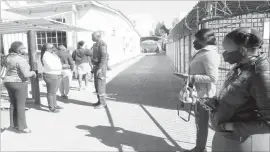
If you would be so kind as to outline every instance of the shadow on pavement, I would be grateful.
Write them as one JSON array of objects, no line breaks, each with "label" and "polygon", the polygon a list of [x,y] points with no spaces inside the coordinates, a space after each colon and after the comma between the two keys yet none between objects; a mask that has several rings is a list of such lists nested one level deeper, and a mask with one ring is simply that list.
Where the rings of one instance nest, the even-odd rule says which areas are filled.
[{"label": "shadow on pavement", "polygon": [[120,73],[113,79],[107,84],[106,92],[109,94],[115,94],[116,102],[123,102],[128,103],[139,104],[168,109],[177,109],[178,99],[179,92],[183,82],[177,76],[173,75],[173,70],[171,67],[170,62],[171,62],[165,54],[149,54]]},{"label": "shadow on pavement", "polygon": [[[43,108],[48,108],[49,107],[41,104],[41,105],[36,105],[37,104],[31,103],[31,104],[26,104],[26,107],[31,109],[35,109],[35,110],[44,111],[44,112],[49,112],[49,110],[43,109]],[[43,108],[42,108],[43,107]]]},{"label": "shadow on pavement", "polygon": [[[74,99],[65,99],[60,96],[57,95],[57,101],[68,104],[72,103],[70,104],[75,104],[85,106],[89,106],[93,107],[93,103],[91,103],[87,102]],[[46,97],[47,95],[48,94],[44,92],[40,92],[40,96],[42,97]],[[31,94],[31,91],[30,92]]]},{"label": "shadow on pavement", "polygon": [[91,103],[87,102],[74,99],[69,99],[71,98],[67,99],[66,99],[62,97],[57,95],[57,101],[59,101],[66,104],[74,104],[78,105],[87,106],[93,107],[94,106],[93,103]]},{"label": "shadow on pavement", "polygon": [[[130,131],[119,127],[101,126],[92,127],[84,125],[78,125],[80,126],[76,126],[76,128],[88,131],[90,132],[86,136],[97,138],[99,141],[108,146],[117,148],[122,147],[123,149],[126,145],[125,151],[127,148],[128,150],[133,151],[162,151],[167,152],[172,151],[176,152],[177,148],[168,144],[165,140],[166,139],[150,135],[143,134],[136,132]],[[133,147],[130,149],[128,149],[128,147]]]},{"label": "shadow on pavement", "polygon": [[140,106],[143,110],[155,124],[159,129],[166,137],[172,144],[173,142],[173,144],[177,149],[181,151],[183,150],[175,141],[166,131],[157,121],[150,113],[144,106],[140,105]]}]

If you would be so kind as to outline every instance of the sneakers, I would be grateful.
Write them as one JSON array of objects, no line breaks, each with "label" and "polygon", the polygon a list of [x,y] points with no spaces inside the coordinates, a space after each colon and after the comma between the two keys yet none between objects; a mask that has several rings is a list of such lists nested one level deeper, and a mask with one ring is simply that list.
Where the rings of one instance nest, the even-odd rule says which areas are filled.
[{"label": "sneakers", "polygon": [[63,107],[57,105],[55,108],[56,109],[63,109]]},{"label": "sneakers", "polygon": [[184,151],[185,152],[207,152],[206,148],[202,149],[196,147],[194,148],[193,149]]},{"label": "sneakers", "polygon": [[54,113],[58,113],[61,112],[57,109],[50,109],[49,108],[50,112]]},{"label": "sneakers", "polygon": [[31,130],[28,128],[22,130],[18,130],[18,133],[22,133],[26,134],[31,133]]}]

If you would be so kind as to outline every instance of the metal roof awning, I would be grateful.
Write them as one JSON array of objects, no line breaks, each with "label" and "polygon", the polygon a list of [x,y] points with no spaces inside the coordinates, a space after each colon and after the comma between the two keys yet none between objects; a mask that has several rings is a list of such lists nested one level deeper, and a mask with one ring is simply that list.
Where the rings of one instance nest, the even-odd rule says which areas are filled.
[{"label": "metal roof awning", "polygon": [[51,19],[45,18],[37,18],[35,19],[17,20],[12,21],[0,22],[0,34],[20,33],[25,32],[30,30],[37,31],[74,31],[79,32],[88,31],[92,31],[87,29],[86,29],[75,26],[60,22]]},{"label": "metal roof awning", "polygon": [[[243,14],[253,13],[257,12],[258,13],[262,13],[269,12],[270,10],[270,5],[269,1],[230,1],[223,0],[219,1],[199,1],[193,8],[186,16],[186,17],[179,22],[171,31],[169,37],[169,39],[178,39],[190,33],[187,32],[189,30],[190,31],[199,24],[210,21],[215,20],[226,19],[226,18],[235,16]],[[188,29],[188,30],[184,30],[184,29]],[[186,31],[187,34],[185,34]]]}]

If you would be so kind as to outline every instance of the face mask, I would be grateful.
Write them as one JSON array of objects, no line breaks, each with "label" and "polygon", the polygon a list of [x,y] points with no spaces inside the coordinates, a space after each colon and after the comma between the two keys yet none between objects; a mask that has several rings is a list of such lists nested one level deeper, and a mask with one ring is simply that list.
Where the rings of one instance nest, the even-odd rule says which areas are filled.
[{"label": "face mask", "polygon": [[228,52],[226,51],[222,54],[225,62],[227,62],[231,64],[239,63],[243,58],[245,56],[241,53],[239,52],[241,51],[236,50],[238,51]]}]

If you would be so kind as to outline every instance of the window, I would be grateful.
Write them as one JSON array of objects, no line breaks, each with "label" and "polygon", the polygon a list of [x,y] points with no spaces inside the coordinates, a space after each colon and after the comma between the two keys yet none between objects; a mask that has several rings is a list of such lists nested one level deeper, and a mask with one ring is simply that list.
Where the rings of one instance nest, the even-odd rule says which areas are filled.
[{"label": "window", "polygon": [[[66,32],[60,31],[38,31],[37,34],[37,46],[38,50],[41,50],[42,45],[44,45],[46,43],[51,43],[57,47],[60,45],[65,45],[63,46],[67,47]],[[59,22],[65,23],[65,19],[63,18],[56,18],[58,19],[53,19]]]},{"label": "window", "polygon": [[66,37],[66,32],[59,31],[55,31],[51,32],[52,31],[46,32],[39,31],[38,33],[37,31],[37,44],[38,50],[41,50],[42,45],[44,45],[46,43],[51,43],[56,46],[58,47],[60,45],[64,45],[65,47],[67,46]]}]

